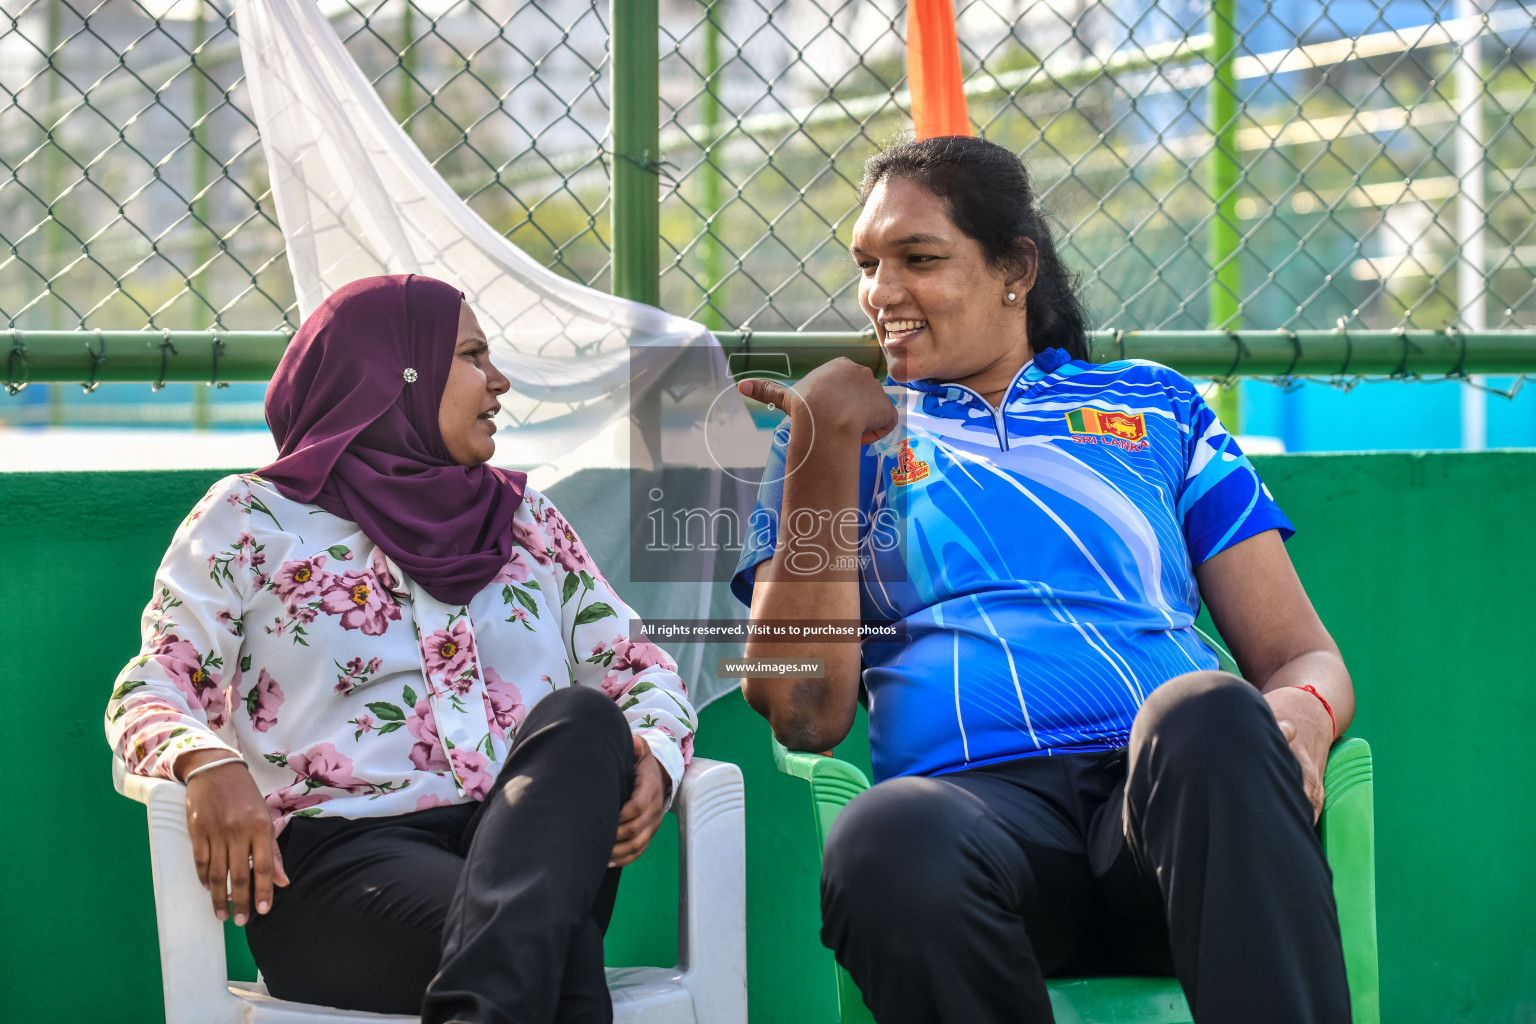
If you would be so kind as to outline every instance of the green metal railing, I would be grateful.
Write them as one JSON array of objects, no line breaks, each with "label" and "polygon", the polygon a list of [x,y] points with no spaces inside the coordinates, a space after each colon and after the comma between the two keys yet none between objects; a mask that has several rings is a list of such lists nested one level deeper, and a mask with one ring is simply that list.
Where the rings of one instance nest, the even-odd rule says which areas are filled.
[{"label": "green metal railing", "polygon": [[[1401,378],[1536,373],[1536,345],[1528,331],[1358,331],[1233,331],[1093,332],[1089,344],[1098,360],[1144,359],[1166,364],[1190,376],[1226,379],[1247,376],[1287,379],[1302,377],[1350,380],[1367,377]],[[39,331],[12,333],[5,380],[12,391],[31,383],[78,383],[89,389],[103,382],[206,383],[259,382],[269,380],[291,335],[283,332],[95,332]],[[835,351],[875,368],[880,362],[880,351],[871,333],[844,332],[721,332],[717,335],[726,353],[788,354],[791,376],[798,376]]]},{"label": "green metal railing", "polygon": [[[956,5],[967,94],[976,131],[1020,152],[1031,167],[1070,263],[1081,270],[1099,346],[1165,361],[1190,374],[1341,377],[1525,373],[1536,295],[1536,12],[1505,0],[1447,8],[1383,5],[1361,33],[1347,37],[1326,12],[1308,28],[1227,1],[1143,4],[1130,19],[1119,5],[1089,3],[1069,16],[1042,4],[1016,9],[961,0]],[[903,0],[823,5],[814,0],[679,0],[660,9],[655,0],[465,0],[428,10],[408,0],[350,0],[334,9],[332,23],[425,155],[484,218],[558,273],[702,320],[728,340],[737,332],[856,338],[865,327],[845,247],[856,209],[853,185],[865,156],[909,125],[903,74]],[[59,0],[0,0],[0,184],[0,352],[10,352],[8,383],[259,379],[296,323],[291,286],[240,66],[229,0],[194,0],[157,15],[142,5],[69,6]]]}]

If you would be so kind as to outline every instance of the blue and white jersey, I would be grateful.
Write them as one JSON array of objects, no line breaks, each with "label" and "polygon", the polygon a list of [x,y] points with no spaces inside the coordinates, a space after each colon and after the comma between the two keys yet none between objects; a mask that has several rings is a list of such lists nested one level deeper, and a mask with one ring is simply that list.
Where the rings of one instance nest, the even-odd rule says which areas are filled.
[{"label": "blue and white jersey", "polygon": [[[969,388],[918,381],[886,387],[904,413],[900,429],[861,451],[861,613],[865,619],[904,623],[907,641],[863,644],[875,778],[941,773],[1028,756],[1111,749],[1127,745],[1134,715],[1153,688],[1182,673],[1218,665],[1192,628],[1201,606],[1193,566],[1252,535],[1278,528],[1286,539],[1294,531],[1237,445],[1186,377],[1145,360],[1091,365],[1049,348],[1020,370],[997,410]],[[775,553],[789,430],[787,419],[776,435],[732,591],[750,604],[755,567]]]}]

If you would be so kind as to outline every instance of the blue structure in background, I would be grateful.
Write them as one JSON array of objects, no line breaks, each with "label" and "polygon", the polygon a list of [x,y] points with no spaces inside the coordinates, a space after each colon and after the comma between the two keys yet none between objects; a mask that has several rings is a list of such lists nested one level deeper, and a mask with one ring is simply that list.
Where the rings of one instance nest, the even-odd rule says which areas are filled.
[{"label": "blue structure in background", "polygon": [[[1375,450],[1458,449],[1461,445],[1461,384],[1454,381],[1380,381],[1363,383],[1348,392],[1324,383],[1303,383],[1288,393],[1266,381],[1252,380],[1241,383],[1244,434],[1279,437],[1289,452]],[[1490,394],[1487,400],[1487,447],[1536,447],[1536,387],[1535,383],[1509,399]],[[1488,378],[1491,388],[1508,389],[1515,382],[1510,378]]]},{"label": "blue structure in background", "polygon": [[[1379,450],[1459,449],[1461,385],[1454,381],[1368,381],[1348,391],[1322,383],[1301,382],[1288,392],[1264,379],[1241,382],[1244,434],[1278,437],[1288,452]],[[74,385],[63,385],[65,423],[85,427],[188,427],[187,422],[157,423],[134,415],[108,421],[94,417],[87,421],[77,413],[89,403],[117,406],[187,405],[193,398],[193,384],[172,384],[155,393],[146,384],[106,384],[90,396]],[[1487,399],[1487,443],[1490,448],[1536,448],[1536,381],[1510,399],[1491,393]],[[213,406],[250,402],[249,409],[264,399],[265,384],[245,382],[209,393]],[[7,401],[37,407],[33,424],[41,427],[49,395],[46,386],[33,386]],[[264,420],[259,415],[215,422],[213,429],[265,429]],[[1507,391],[1514,383],[1514,378],[1488,378],[1489,387]],[[777,424],[780,415],[768,409],[763,423]]]},{"label": "blue structure in background", "polygon": [[[78,384],[59,384],[63,420],[66,426],[92,428],[163,428],[186,429],[192,426],[192,417],[186,412],[195,400],[198,384],[172,383],[155,392],[148,383],[102,383],[95,392],[87,394]],[[211,429],[265,429],[265,420],[258,408],[265,398],[266,384],[246,382],[208,390],[209,410],[214,417]],[[47,427],[52,394],[49,384],[31,385],[0,406],[0,426],[5,420],[20,428]],[[241,406],[231,417],[230,406]]]}]

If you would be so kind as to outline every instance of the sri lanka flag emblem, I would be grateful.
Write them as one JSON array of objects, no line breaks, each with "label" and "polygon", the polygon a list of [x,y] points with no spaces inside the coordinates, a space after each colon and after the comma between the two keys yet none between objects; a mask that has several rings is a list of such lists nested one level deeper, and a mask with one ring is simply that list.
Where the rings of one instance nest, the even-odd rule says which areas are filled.
[{"label": "sri lanka flag emblem", "polygon": [[1101,410],[1085,407],[1066,413],[1066,419],[1070,432],[1074,434],[1087,434],[1112,437],[1130,441],[1139,441],[1145,437],[1145,415]]},{"label": "sri lanka flag emblem", "polygon": [[891,468],[891,476],[894,485],[905,485],[925,479],[930,473],[929,462],[916,459],[916,454],[912,451],[910,439],[902,439],[898,456],[898,465]]}]

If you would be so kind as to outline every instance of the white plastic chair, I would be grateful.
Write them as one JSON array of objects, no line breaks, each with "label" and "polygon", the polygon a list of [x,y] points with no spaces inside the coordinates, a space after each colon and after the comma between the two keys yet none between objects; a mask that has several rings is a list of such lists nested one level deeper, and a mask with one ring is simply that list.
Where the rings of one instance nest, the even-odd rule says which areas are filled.
[{"label": "white plastic chair", "polygon": [[[624,968],[607,970],[617,1024],[747,1024],[744,793],[740,769],[734,764],[694,758],[671,809],[679,818],[680,899],[678,964],[671,968]],[[391,1021],[409,1024],[419,1018],[334,1009],[282,1000],[268,995],[263,984],[227,980],[222,924],[211,913],[207,894],[197,880],[186,822],[185,787],[177,782],[128,774],[120,760],[113,758],[113,777],[117,792],[146,805],[164,995],[166,1024],[322,1024],[351,1021]]]}]

